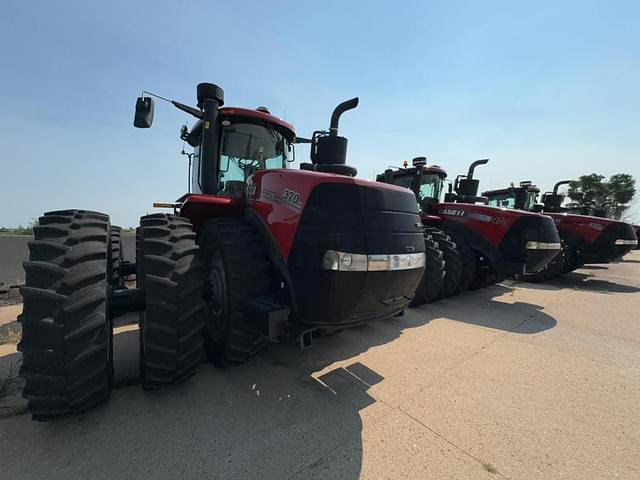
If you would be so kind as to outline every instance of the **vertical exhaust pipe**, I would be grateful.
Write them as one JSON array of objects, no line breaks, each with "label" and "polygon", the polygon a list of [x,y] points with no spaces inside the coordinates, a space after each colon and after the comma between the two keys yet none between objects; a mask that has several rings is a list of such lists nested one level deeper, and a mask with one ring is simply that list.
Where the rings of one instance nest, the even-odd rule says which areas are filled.
[{"label": "vertical exhaust pipe", "polygon": [[346,111],[354,109],[358,106],[360,98],[356,97],[349,100],[343,102],[338,105],[334,110],[331,117],[330,124],[330,136],[337,136],[338,132],[338,128],[340,116]]},{"label": "vertical exhaust pipe", "polygon": [[571,180],[564,180],[556,183],[553,188],[553,195],[557,195],[559,193],[557,193],[560,186],[565,185],[571,183]]},{"label": "vertical exhaust pipe", "polygon": [[488,163],[490,159],[481,159],[475,161],[470,164],[467,175],[467,179],[471,180],[472,178],[473,180],[473,175],[476,167],[480,165],[484,165]]}]

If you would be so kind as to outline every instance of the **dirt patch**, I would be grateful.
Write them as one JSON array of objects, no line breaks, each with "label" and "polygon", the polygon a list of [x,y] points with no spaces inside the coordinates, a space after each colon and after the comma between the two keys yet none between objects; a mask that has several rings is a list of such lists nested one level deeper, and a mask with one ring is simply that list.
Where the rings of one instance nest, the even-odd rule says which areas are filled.
[{"label": "dirt patch", "polygon": [[19,289],[20,285],[6,285],[0,282],[0,306],[9,305],[14,305],[22,303],[22,298]]},{"label": "dirt patch", "polygon": [[4,418],[12,416],[24,414],[27,410],[27,402],[21,395],[24,385],[24,381],[19,375],[19,371],[22,361],[21,353],[14,351],[9,351],[10,347],[8,349],[6,345],[0,348],[0,418]]}]

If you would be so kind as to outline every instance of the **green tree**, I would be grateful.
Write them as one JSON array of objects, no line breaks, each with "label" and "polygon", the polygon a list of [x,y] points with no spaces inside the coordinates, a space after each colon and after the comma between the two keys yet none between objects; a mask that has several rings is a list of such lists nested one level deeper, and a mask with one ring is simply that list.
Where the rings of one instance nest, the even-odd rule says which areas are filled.
[{"label": "green tree", "polygon": [[628,208],[636,193],[635,180],[630,174],[615,174],[610,177],[608,184],[609,193],[611,200],[614,218],[620,219],[624,213]]},{"label": "green tree", "polygon": [[582,214],[593,214],[597,211],[603,210],[606,202],[606,187],[603,181],[606,177],[593,173],[592,174],[580,176],[578,180],[570,182],[569,187],[568,196],[576,203],[578,208]]},{"label": "green tree", "polygon": [[568,195],[576,204],[581,213],[591,215],[620,219],[629,206],[636,192],[635,180],[630,174],[616,174],[611,176],[606,183],[603,175],[593,173],[589,175],[583,175],[577,180],[570,183]]}]

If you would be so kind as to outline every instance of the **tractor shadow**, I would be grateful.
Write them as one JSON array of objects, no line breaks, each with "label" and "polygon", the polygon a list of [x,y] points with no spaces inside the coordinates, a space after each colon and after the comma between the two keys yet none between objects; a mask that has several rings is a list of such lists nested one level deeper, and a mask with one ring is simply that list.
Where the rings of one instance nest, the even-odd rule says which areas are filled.
[{"label": "tractor shadow", "polygon": [[487,288],[465,292],[461,295],[421,307],[420,310],[428,313],[436,318],[441,317],[482,327],[520,334],[535,334],[555,327],[557,323],[556,319],[543,311],[544,307],[533,303],[501,301],[494,297],[501,297],[514,291],[509,286],[498,284]]},{"label": "tractor shadow", "polygon": [[[367,392],[371,386],[383,380],[382,376],[356,360],[326,370],[334,361],[352,356],[358,351],[400,335],[401,328],[384,328],[384,333],[368,340],[367,329],[319,338],[311,349],[304,351],[289,343],[273,345],[245,364],[229,368],[218,368],[203,362],[195,377],[181,384],[150,392],[129,385],[138,382],[138,333],[134,324],[118,329],[114,337],[116,387],[110,400],[83,414],[48,423],[31,422],[29,414],[2,420],[1,451],[30,451],[43,461],[25,462],[19,455],[2,463],[8,478],[46,477],[47,472],[58,471],[68,478],[82,478],[89,469],[93,478],[200,478],[267,479],[320,477],[353,480],[360,478],[362,462],[362,411],[371,408],[376,412],[376,400]],[[361,338],[356,347],[347,337]]]},{"label": "tractor shadow", "polygon": [[315,339],[313,347],[304,351],[290,343],[274,344],[245,364],[227,368],[217,368],[204,362],[193,379],[178,385],[147,393],[133,383],[138,383],[138,331],[131,319],[122,319],[115,335],[116,386],[110,400],[84,414],[45,424],[33,423],[27,415],[3,420],[0,448],[4,451],[28,451],[42,462],[25,462],[18,457],[3,463],[8,477],[44,477],[52,471],[67,473],[67,477],[82,478],[78,464],[83,472],[90,470],[93,478],[279,478],[336,478],[354,480],[361,477],[363,454],[363,418],[372,423],[389,413],[389,407],[370,395],[370,387],[384,380],[381,375],[353,357],[396,339],[406,330],[426,325],[435,319],[444,318],[490,328],[525,334],[536,333],[553,327],[556,322],[537,306],[520,302],[506,303],[493,298],[511,291],[508,287],[498,285],[412,310],[404,316],[376,322],[340,333]]},{"label": "tractor shadow", "polygon": [[539,290],[558,290],[567,288],[607,294],[626,293],[635,293],[640,292],[640,288],[611,281],[596,277],[591,274],[575,271],[544,283],[538,283],[518,282],[518,284],[526,285],[527,288]]}]

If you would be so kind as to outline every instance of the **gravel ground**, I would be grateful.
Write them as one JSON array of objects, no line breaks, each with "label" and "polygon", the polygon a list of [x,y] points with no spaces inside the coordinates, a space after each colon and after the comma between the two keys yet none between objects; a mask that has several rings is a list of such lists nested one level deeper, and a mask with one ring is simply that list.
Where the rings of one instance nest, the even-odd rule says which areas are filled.
[{"label": "gravel ground", "polygon": [[[409,311],[405,316],[318,339],[311,350],[301,351],[289,345],[274,345],[247,364],[222,370],[203,363],[194,379],[177,387],[144,393],[137,384],[137,333],[134,326],[120,327],[116,339],[118,385],[109,402],[83,415],[47,424],[33,423],[26,414],[0,420],[0,466],[2,478],[57,479],[179,478],[270,479],[428,479],[614,479],[640,479],[640,252],[633,252],[624,263],[586,268],[546,285],[503,284]],[[20,360],[13,346],[0,345],[0,367]]]}]

